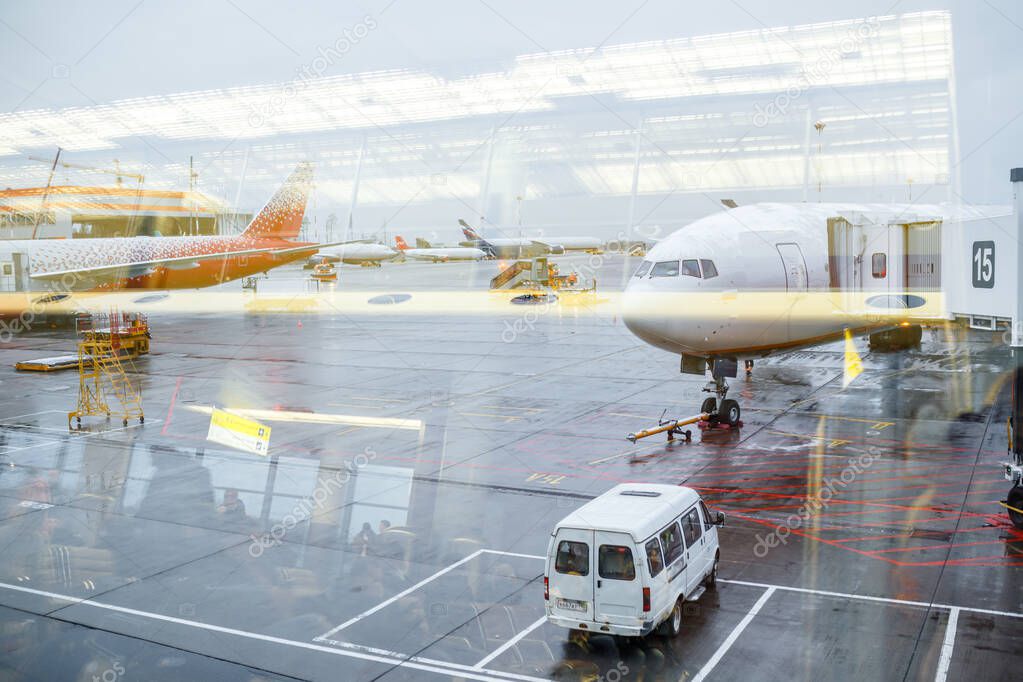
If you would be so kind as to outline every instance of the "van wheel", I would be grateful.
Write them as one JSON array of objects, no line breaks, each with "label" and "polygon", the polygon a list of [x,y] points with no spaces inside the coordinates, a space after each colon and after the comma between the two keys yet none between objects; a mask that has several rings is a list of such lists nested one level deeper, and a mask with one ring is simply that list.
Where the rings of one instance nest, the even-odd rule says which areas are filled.
[{"label": "van wheel", "polygon": [[677,637],[681,630],[683,603],[683,599],[680,597],[675,603],[669,615],[660,628],[660,634],[670,638]]},{"label": "van wheel", "polygon": [[719,552],[715,554],[714,562],[711,571],[706,575],[705,583],[708,587],[715,588],[717,576],[719,560]]}]

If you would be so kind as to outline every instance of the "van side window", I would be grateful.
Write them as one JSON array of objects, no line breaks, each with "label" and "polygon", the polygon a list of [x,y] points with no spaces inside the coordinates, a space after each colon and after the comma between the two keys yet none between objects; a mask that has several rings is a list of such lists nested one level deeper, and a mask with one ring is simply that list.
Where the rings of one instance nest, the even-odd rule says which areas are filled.
[{"label": "van side window", "polygon": [[598,553],[598,572],[601,578],[628,581],[635,580],[635,569],[632,552],[629,547],[623,546],[600,545]]},{"label": "van side window", "polygon": [[714,525],[711,519],[710,513],[704,502],[701,500],[699,504],[703,518],[704,530],[708,530]]},{"label": "van side window", "polygon": [[677,522],[673,523],[659,534],[659,538],[663,549],[665,565],[671,565],[682,555],[683,551],[682,535]]},{"label": "van side window", "polygon": [[699,539],[702,534],[702,526],[697,509],[694,506],[686,515],[681,518],[682,526],[687,546],[692,547],[695,542]]},{"label": "van side window", "polygon": [[650,577],[655,577],[663,570],[664,564],[663,557],[658,540],[655,538],[647,542],[645,548],[649,572]]},{"label": "van side window", "polygon": [[573,575],[586,576],[589,572],[589,548],[586,543],[563,540],[559,543],[556,556],[555,569],[558,573]]}]

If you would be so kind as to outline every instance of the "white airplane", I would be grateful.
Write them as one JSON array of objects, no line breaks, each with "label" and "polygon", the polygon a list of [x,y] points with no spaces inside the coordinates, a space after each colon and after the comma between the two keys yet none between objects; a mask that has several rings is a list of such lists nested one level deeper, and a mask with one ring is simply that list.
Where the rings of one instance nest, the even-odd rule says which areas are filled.
[{"label": "white airplane", "polygon": [[379,267],[382,261],[388,261],[394,259],[397,255],[396,251],[385,245],[377,243],[347,243],[320,249],[318,254],[309,258],[307,262],[307,268],[323,262],[352,264],[375,267]]},{"label": "white airplane", "polygon": [[486,258],[486,253],[481,249],[470,247],[432,247],[427,242],[425,247],[410,248],[401,235],[395,237],[396,247],[399,253],[406,258],[436,262],[479,260]]},{"label": "white airplane", "polygon": [[1012,214],[1012,207],[978,207],[827,204],[758,204],[731,209],[697,220],[655,244],[630,280],[623,295],[623,322],[637,337],[654,346],[681,355],[682,372],[703,375],[709,370],[714,380],[703,390],[717,395],[706,399],[699,410],[724,424],[738,424],[741,412],[738,402],[727,398],[727,378],[736,376],[738,359],[751,361],[777,352],[836,341],[847,333],[873,332],[870,340],[905,346],[920,343],[920,323],[941,320],[941,224],[991,220]]},{"label": "white airplane", "polygon": [[595,237],[524,238],[485,238],[463,220],[458,220],[466,240],[459,244],[463,246],[479,248],[494,258],[525,258],[548,255],[559,255],[571,251],[583,251],[596,254],[604,251],[604,242]]}]

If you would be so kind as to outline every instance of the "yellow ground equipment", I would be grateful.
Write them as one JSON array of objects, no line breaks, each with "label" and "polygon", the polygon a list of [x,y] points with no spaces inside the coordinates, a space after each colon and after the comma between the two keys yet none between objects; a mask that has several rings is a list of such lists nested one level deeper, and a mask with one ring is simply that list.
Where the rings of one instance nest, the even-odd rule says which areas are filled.
[{"label": "yellow ground equipment", "polygon": [[553,291],[559,291],[580,293],[595,291],[596,283],[592,282],[590,288],[579,288],[581,278],[577,273],[561,274],[558,265],[549,261],[545,256],[530,259],[515,261],[491,280],[490,291],[505,289],[528,289],[535,292],[546,293]]},{"label": "yellow ground equipment", "polygon": [[691,430],[682,427],[708,420],[710,415],[706,413],[702,413],[691,417],[679,419],[671,419],[665,420],[662,416],[659,421],[658,426],[643,430],[633,433],[629,433],[626,437],[629,441],[634,443],[638,440],[667,431],[667,441],[673,441],[676,435],[682,436],[686,442],[691,442]]},{"label": "yellow ground equipment", "polygon": [[149,328],[145,316],[138,314],[122,314],[115,311],[107,315],[95,315],[79,319],[78,363],[80,384],[77,410],[68,413],[69,430],[73,418],[80,429],[82,416],[110,416],[115,414],[121,417],[123,425],[127,425],[129,419],[138,418],[140,423],[145,423],[140,391],[134,386],[125,369],[126,364],[134,373],[133,357],[149,352]]}]

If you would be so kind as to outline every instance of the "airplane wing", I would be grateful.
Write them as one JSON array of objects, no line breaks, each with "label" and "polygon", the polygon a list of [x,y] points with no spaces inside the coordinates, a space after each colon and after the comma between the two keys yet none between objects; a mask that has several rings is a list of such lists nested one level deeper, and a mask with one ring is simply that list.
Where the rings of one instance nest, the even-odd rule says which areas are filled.
[{"label": "airplane wing", "polygon": [[47,281],[60,279],[67,275],[77,276],[97,280],[114,280],[129,276],[137,276],[150,273],[160,266],[172,269],[189,269],[197,266],[198,262],[207,260],[260,254],[283,255],[304,252],[315,252],[322,248],[352,243],[348,241],[316,243],[287,248],[273,248],[269,247],[168,258],[127,262],[108,265],[40,272],[30,274],[31,279]]}]

